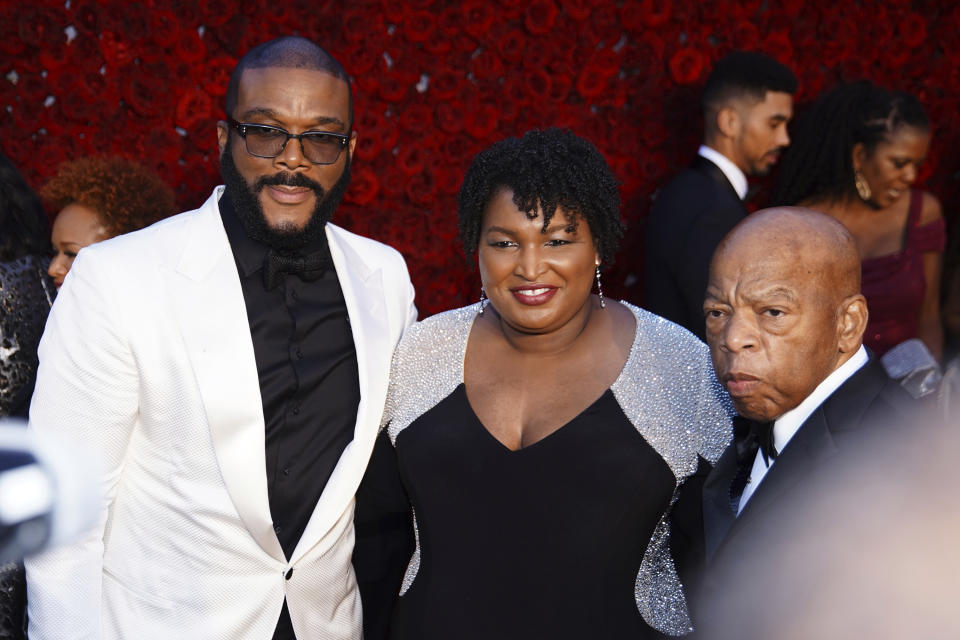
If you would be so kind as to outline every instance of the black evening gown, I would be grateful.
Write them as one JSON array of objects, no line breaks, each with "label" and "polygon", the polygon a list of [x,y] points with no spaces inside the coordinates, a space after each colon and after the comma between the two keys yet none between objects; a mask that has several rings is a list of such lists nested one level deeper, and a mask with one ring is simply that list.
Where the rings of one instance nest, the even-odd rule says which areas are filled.
[{"label": "black evening gown", "polygon": [[462,383],[451,395],[410,424],[397,438],[396,449],[401,478],[415,511],[419,538],[419,568],[408,591],[398,600],[389,638],[396,640],[444,640],[632,638],[657,637],[638,612],[633,589],[648,541],[676,486],[672,470],[630,423],[610,390],[568,424],[541,440],[515,452],[506,448],[483,427],[470,406]]}]

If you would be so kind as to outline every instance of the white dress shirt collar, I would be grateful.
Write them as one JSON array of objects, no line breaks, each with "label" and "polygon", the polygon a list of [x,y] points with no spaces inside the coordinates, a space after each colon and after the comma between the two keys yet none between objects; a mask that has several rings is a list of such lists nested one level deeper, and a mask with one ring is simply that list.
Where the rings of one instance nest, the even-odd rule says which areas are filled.
[{"label": "white dress shirt collar", "polygon": [[747,179],[742,170],[724,155],[712,148],[706,145],[701,145],[698,150],[698,154],[717,165],[734,188],[741,200],[746,196],[748,189]]},{"label": "white dress shirt collar", "polygon": [[[781,453],[802,425],[819,406],[848,379],[863,367],[869,361],[865,347],[861,345],[859,349],[853,356],[824,379],[805,400],[796,407],[786,412],[775,421],[773,427],[774,445],[777,452]],[[738,513],[741,511],[767,472],[769,465],[764,462],[762,453],[758,451],[747,483],[741,496]]]}]

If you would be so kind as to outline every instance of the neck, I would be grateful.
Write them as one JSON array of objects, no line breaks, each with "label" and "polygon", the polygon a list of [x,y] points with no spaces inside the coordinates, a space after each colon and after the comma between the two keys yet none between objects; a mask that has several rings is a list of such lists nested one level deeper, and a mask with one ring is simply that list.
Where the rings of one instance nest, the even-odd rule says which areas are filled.
[{"label": "neck", "polygon": [[499,331],[509,346],[519,352],[532,355],[547,356],[562,354],[575,346],[580,338],[587,329],[593,314],[594,296],[591,295],[577,313],[559,328],[542,332],[529,332],[511,325],[491,306],[487,308],[491,313],[491,321]]}]

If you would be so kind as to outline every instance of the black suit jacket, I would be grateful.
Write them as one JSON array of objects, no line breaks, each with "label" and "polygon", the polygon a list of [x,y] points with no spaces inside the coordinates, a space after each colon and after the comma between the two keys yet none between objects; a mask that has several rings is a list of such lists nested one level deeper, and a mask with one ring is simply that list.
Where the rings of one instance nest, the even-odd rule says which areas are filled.
[{"label": "black suit jacket", "polygon": [[705,481],[703,497],[706,551],[709,565],[713,565],[721,561],[726,554],[737,554],[737,538],[747,535],[751,529],[764,527],[767,511],[776,502],[790,499],[791,492],[802,487],[805,479],[814,477],[820,467],[837,456],[853,453],[853,449],[862,445],[871,432],[888,432],[905,423],[920,406],[896,382],[890,379],[877,359],[872,357],[863,367],[849,378],[810,415],[777,458],[737,518],[730,505],[730,487],[737,467],[735,446],[731,445],[722,455]]},{"label": "black suit jacket", "polygon": [[646,309],[687,328],[703,340],[705,329],[702,307],[710,263],[714,250],[725,235],[746,216],[747,212],[736,191],[718,166],[698,155],[691,165],[676,176],[660,192],[653,204],[646,228]]}]

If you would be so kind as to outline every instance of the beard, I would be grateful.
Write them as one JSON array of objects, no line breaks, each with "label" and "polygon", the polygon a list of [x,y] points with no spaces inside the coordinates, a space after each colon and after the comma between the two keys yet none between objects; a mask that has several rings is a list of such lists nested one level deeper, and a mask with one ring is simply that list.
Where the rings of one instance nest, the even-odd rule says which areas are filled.
[{"label": "beard", "polygon": [[[346,160],[343,173],[328,192],[318,183],[302,174],[285,171],[271,175],[259,177],[253,185],[249,185],[239,172],[232,157],[231,142],[228,142],[220,158],[221,174],[224,180],[225,190],[232,202],[237,216],[249,237],[273,249],[287,251],[303,249],[325,238],[325,226],[339,205],[350,182],[350,155]],[[275,227],[270,225],[264,213],[259,195],[267,185],[311,188],[315,196],[315,207],[306,224],[301,229],[290,225]]]}]

